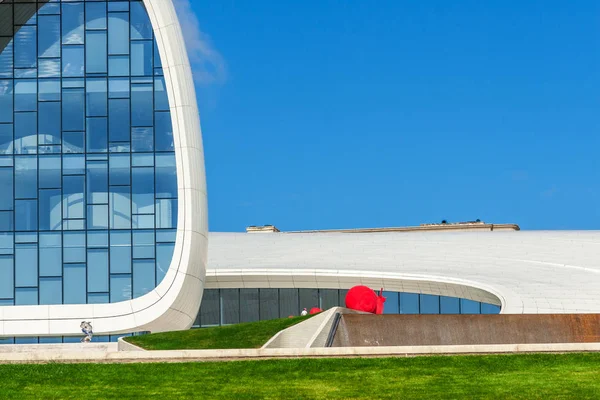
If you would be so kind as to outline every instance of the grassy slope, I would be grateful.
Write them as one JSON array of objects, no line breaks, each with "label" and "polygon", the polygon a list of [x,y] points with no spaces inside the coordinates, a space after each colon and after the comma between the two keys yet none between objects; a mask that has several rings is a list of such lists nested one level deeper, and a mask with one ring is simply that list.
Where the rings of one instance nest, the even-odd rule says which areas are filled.
[{"label": "grassy slope", "polygon": [[370,399],[431,399],[440,398],[473,399],[561,399],[591,399],[600,396],[600,354],[564,354],[556,355],[465,356],[370,359],[306,359],[174,364],[94,364],[0,365],[0,393],[2,398],[109,398],[130,399],[136,398],[298,399],[339,399],[343,398]]},{"label": "grassy slope", "polygon": [[267,342],[274,335],[281,330],[310,318],[307,316],[238,324],[220,327],[196,329],[183,331],[162,333],[131,337],[125,338],[129,342],[149,350],[199,349],[222,349],[245,348],[259,348]]}]

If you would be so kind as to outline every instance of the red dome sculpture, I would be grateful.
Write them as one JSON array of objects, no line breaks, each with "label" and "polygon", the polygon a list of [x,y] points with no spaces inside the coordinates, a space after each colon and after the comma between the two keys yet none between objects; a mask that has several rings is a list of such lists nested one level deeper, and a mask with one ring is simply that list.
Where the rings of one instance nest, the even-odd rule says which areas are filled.
[{"label": "red dome sculpture", "polygon": [[383,289],[381,289],[379,296],[375,293],[375,291],[366,286],[359,285],[351,288],[346,295],[345,303],[347,308],[360,311],[378,314],[382,314],[383,312],[385,299],[382,295]]},{"label": "red dome sculpture", "polygon": [[312,309],[311,307],[309,314],[316,314],[322,312],[323,310],[317,307],[313,307]]}]

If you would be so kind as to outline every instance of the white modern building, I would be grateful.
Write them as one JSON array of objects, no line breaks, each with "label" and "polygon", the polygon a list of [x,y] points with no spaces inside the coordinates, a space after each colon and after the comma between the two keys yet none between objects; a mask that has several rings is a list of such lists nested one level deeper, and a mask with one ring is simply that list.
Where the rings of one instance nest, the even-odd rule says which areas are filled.
[{"label": "white modern building", "polygon": [[91,321],[97,335],[182,329],[190,327],[197,314],[204,284],[207,249],[206,192],[202,141],[193,80],[184,41],[171,0],[80,1],[64,0],[24,0],[0,2],[0,203],[0,338],[19,343],[63,341],[65,337],[80,334],[80,321]]},{"label": "white modern building", "polygon": [[101,340],[110,340],[120,334],[184,329],[298,315],[303,308],[343,305],[345,290],[358,284],[384,289],[388,313],[573,313],[600,312],[600,261],[595,257],[600,245],[599,232],[521,232],[515,225],[476,224],[340,231],[281,232],[273,226],[249,228],[249,233],[211,233],[208,241],[205,177],[200,125],[191,71],[173,4],[170,0],[77,1],[69,0],[0,1],[0,246],[0,343],[62,342],[78,339],[80,321],[90,321]]},{"label": "white modern building", "polygon": [[[384,288],[387,297],[386,312],[398,313],[600,313],[600,263],[595,255],[600,245],[600,233],[591,231],[517,231],[504,224],[502,230],[491,231],[488,225],[482,225],[474,231],[448,229],[443,231],[403,228],[378,230],[281,233],[211,233],[207,277],[201,315],[196,324],[204,326],[244,321],[251,301],[257,299],[262,307],[265,300],[260,298],[261,290],[276,288],[280,291],[278,300],[273,292],[273,305],[291,301],[293,308],[342,305],[344,291],[355,285],[363,284],[375,289]],[[235,309],[235,302],[239,297],[241,306],[239,314]],[[278,316],[283,317],[291,308],[284,304],[286,311]],[[341,297],[336,299],[336,289]],[[218,305],[220,314],[214,312]]]}]

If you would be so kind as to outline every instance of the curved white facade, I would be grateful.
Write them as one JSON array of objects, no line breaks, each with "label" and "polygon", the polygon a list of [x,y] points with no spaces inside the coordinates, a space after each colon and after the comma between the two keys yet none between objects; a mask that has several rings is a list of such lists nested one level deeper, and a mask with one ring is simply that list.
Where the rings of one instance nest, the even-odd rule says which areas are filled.
[{"label": "curved white facade", "polygon": [[177,235],[173,259],[164,279],[156,288],[144,296],[128,301],[106,304],[19,306],[0,307],[0,336],[66,336],[80,333],[79,325],[82,320],[91,321],[96,334],[112,334],[124,332],[188,329],[196,317],[201,300],[205,276],[207,251],[207,205],[203,150],[197,104],[191,70],[182,34],[172,2],[168,0],[143,0],[150,18],[161,57],[172,119],[177,168],[179,214],[177,225]]},{"label": "curved white facade", "polygon": [[515,232],[422,232],[396,233],[284,233],[253,234],[235,233],[211,233],[206,288],[318,288],[347,289],[357,284],[365,284],[374,289],[451,296],[501,305],[501,313],[600,313],[600,261],[596,256],[600,243],[600,232],[582,231],[519,231]]}]

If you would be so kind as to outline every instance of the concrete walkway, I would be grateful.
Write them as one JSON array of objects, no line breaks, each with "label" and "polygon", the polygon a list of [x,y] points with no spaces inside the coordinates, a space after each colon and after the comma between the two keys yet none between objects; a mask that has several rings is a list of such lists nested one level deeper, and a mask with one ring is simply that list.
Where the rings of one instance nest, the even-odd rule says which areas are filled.
[{"label": "concrete walkway", "polygon": [[436,346],[357,347],[338,348],[254,349],[202,350],[150,351],[131,351],[99,350],[85,345],[86,349],[71,347],[50,349],[45,346],[35,351],[0,351],[0,363],[93,363],[188,362],[299,358],[370,357],[407,357],[425,355],[493,354],[536,353],[595,352],[600,352],[600,343],[569,343],[563,344],[490,345]]},{"label": "concrete walkway", "polygon": [[4,345],[0,345],[0,360],[4,358],[7,353],[29,353],[50,352],[63,353],[86,352],[113,352],[118,351],[118,343],[66,343],[64,344],[26,344]]}]

